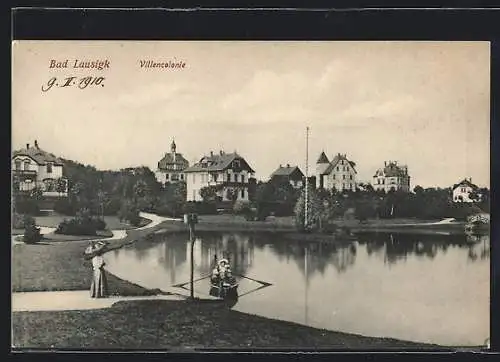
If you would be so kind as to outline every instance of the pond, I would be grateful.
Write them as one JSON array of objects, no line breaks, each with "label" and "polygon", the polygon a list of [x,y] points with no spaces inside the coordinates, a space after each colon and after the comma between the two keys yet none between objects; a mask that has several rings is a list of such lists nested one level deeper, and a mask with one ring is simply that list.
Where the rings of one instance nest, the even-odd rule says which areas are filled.
[{"label": "pond", "polygon": [[[490,287],[489,236],[475,236],[438,234],[426,235],[376,233],[357,234],[355,240],[338,243],[303,242],[285,239],[281,234],[259,233],[199,233],[194,245],[195,271],[195,294],[201,297],[209,294],[209,282],[206,277],[211,271],[215,257],[229,257],[234,273],[239,276],[238,301],[231,307],[238,311],[293,322],[318,328],[377,337],[386,337],[451,346],[481,346],[489,336],[489,297]],[[158,288],[165,291],[181,291],[189,295],[190,261],[190,245],[187,234],[158,234],[128,247],[110,252],[105,256],[109,271],[122,278],[148,288]]]}]

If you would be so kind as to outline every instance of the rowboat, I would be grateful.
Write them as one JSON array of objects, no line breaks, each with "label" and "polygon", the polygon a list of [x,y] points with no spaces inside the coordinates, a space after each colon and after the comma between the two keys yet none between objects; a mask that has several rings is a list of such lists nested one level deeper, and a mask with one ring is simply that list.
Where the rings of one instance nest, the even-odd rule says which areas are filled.
[{"label": "rowboat", "polygon": [[210,295],[215,296],[220,298],[237,297],[238,282],[232,273],[231,267],[229,261],[226,259],[220,259],[216,264],[211,274],[210,279]]}]

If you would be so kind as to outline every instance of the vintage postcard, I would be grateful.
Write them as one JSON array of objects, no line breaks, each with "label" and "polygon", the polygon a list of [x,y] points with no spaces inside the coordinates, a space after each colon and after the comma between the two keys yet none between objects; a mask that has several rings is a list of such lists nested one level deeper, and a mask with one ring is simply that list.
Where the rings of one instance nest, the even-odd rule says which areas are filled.
[{"label": "vintage postcard", "polygon": [[12,345],[13,349],[116,350],[237,349],[418,350],[481,349],[489,347],[490,327],[490,42],[250,41],[16,41],[12,42]]}]

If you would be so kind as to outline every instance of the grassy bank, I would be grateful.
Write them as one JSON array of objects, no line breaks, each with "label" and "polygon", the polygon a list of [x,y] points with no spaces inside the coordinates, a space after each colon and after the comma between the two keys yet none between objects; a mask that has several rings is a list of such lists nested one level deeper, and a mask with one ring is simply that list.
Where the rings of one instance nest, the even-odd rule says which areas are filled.
[{"label": "grassy bank", "polygon": [[[90,261],[83,259],[83,253],[88,244],[84,242],[75,241],[70,243],[61,243],[21,244],[13,246],[12,259],[12,292],[82,290],[90,287],[92,274]],[[156,294],[156,292],[148,290],[139,286],[120,279],[108,272],[108,281],[111,295],[147,295]]]},{"label": "grassy bank", "polygon": [[140,349],[164,349],[180,347],[209,348],[289,348],[368,349],[440,349],[436,346],[402,341],[392,339],[367,337],[312,328],[292,323],[274,320],[246,314],[230,310],[221,302],[159,301],[119,302],[109,309],[67,312],[17,312],[13,314],[13,346],[20,347],[87,349],[110,349],[117,348]]},{"label": "grassy bank", "polygon": [[[37,226],[56,227],[65,219],[71,219],[73,216],[67,216],[56,214],[52,214],[45,216],[36,216],[35,218]],[[124,230],[128,230],[136,228],[136,227],[121,221],[119,219],[117,216],[104,216],[104,220],[108,229],[115,230],[121,229]],[[140,223],[137,227],[141,227],[148,224],[152,221],[145,218],[141,218]]]}]

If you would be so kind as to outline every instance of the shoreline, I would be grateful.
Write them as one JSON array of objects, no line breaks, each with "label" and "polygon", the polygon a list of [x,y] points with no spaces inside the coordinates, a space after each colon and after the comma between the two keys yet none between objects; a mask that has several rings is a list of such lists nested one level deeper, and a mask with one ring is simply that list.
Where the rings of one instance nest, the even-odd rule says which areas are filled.
[{"label": "shoreline", "polygon": [[[285,321],[229,310],[225,318],[245,324],[258,324],[260,329],[272,339],[276,330],[287,330],[280,339],[285,347],[291,344],[292,348],[301,345],[299,335],[304,334],[308,336],[308,347],[319,347],[325,339],[329,339],[330,347],[344,349],[356,349],[385,348],[391,350],[399,349],[408,350],[408,348],[438,350],[454,350],[447,347],[424,343],[400,340],[394,338],[372,337],[316,328]],[[66,311],[63,318],[60,312],[14,312],[12,317],[19,320],[25,330],[30,330],[34,335],[28,337],[30,341],[41,339],[37,346],[46,347],[42,333],[37,331],[36,325],[45,318],[57,320],[62,317],[61,325],[73,325],[78,318],[93,320],[94,313],[103,313],[104,318],[114,318],[116,311],[121,309],[124,316],[119,320],[127,325],[141,322],[142,313],[134,317],[134,311],[150,305],[151,301],[136,301],[134,302],[118,302],[109,309],[109,314],[105,311]],[[267,232],[278,233],[285,236],[294,235],[302,238],[308,235],[323,238],[332,236],[321,234],[305,234],[296,232],[294,227],[261,222],[229,223],[202,222],[197,225],[196,230],[200,232]],[[161,306],[157,313],[163,313],[171,308],[177,311],[177,315],[168,314],[166,317],[176,324],[188,325],[182,321],[187,318],[194,318],[197,324],[201,318],[205,323],[206,330],[211,330],[211,325],[228,322],[224,319],[215,318],[213,313],[222,313],[224,303],[217,301],[217,309],[203,309],[202,305],[207,305],[208,300],[198,299],[194,305],[199,313],[186,315],[187,311],[182,311],[184,303],[193,303],[189,300],[170,302]],[[131,245],[141,240],[146,240],[155,234],[187,232],[187,226],[180,220],[164,220],[153,226],[127,230],[124,238],[111,240],[107,252]],[[88,269],[69,265],[56,272],[52,277],[48,276],[49,282],[54,284],[49,288],[39,287],[14,287],[12,291],[75,290],[88,283]],[[148,289],[119,277],[107,271],[109,282],[114,284],[115,295],[147,295],[170,294],[157,289]],[[235,346],[241,346],[242,341],[251,338],[256,338],[263,343],[260,347],[280,347],[279,343],[268,342],[259,336],[244,337],[248,330],[244,328],[231,337],[224,336],[223,338],[234,338]],[[73,246],[62,253],[67,257],[73,255],[77,256],[86,246],[86,240],[63,244]],[[165,342],[169,348],[177,341],[176,331],[171,331],[175,336],[167,337]],[[48,245],[33,246],[22,244],[20,250],[37,250]],[[23,277],[27,276],[29,285],[30,274],[39,275],[36,268],[30,273],[21,267]],[[60,282],[60,273],[74,273],[68,280]],[[102,327],[95,330],[94,335],[110,332]],[[61,336],[62,344],[67,343],[69,336]],[[49,254],[46,258],[57,263],[53,255]],[[210,348],[211,343],[202,344],[204,348]],[[140,331],[138,335],[134,334],[135,339],[140,339]],[[71,324],[64,319],[71,318]],[[116,338],[125,338],[121,334]],[[298,338],[298,342],[289,342]],[[225,347],[216,345],[212,348]],[[92,323],[87,320],[81,323]],[[58,347],[72,347],[63,345]],[[18,336],[24,341],[23,336]],[[156,321],[156,317],[150,321]],[[259,347],[259,344],[251,346]],[[43,259],[40,263],[44,265]],[[60,242],[48,243],[55,244]]]}]

